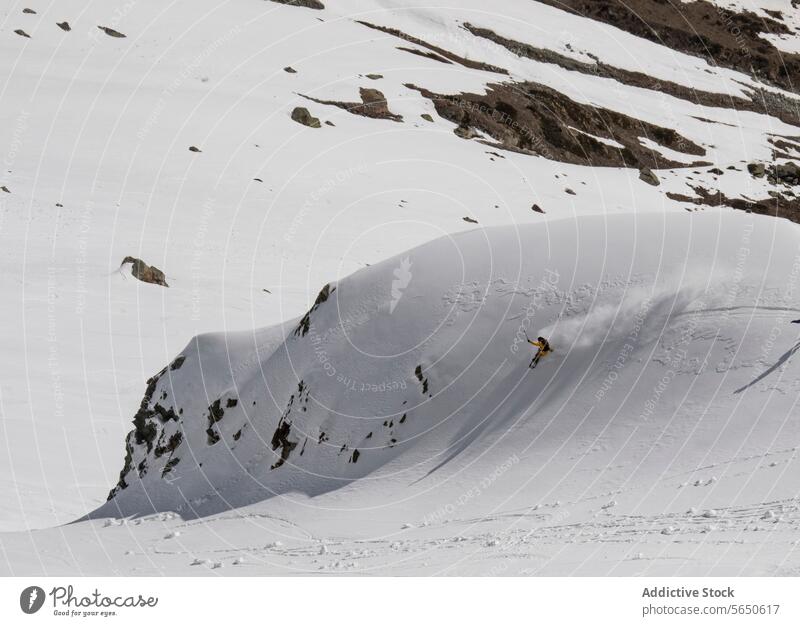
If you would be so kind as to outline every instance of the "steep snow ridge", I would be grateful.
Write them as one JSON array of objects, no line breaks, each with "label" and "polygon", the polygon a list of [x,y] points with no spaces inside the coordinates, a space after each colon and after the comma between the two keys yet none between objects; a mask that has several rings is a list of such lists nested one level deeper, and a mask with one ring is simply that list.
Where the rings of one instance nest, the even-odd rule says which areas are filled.
[{"label": "steep snow ridge", "polygon": [[[290,501],[332,493],[350,484],[376,507],[415,490],[446,490],[447,480],[464,472],[478,474],[512,454],[524,454],[522,472],[539,472],[544,485],[559,484],[559,493],[572,494],[580,487],[541,465],[540,459],[588,454],[584,441],[600,438],[624,457],[638,484],[747,452],[764,454],[780,439],[783,446],[798,442],[798,425],[791,418],[797,387],[796,338],[779,335],[798,310],[795,298],[800,240],[797,227],[752,214],[714,214],[587,217],[552,221],[545,224],[478,229],[438,240],[361,271],[328,287],[305,319],[254,334],[200,336],[150,384],[137,429],[127,438],[132,454],[112,499],[94,515],[135,515],[175,510],[185,517],[212,514],[279,496]],[[532,354],[523,337],[544,334],[556,350],[533,371],[526,368]],[[741,498],[762,498],[754,485]],[[769,340],[777,327],[780,340]]]}]

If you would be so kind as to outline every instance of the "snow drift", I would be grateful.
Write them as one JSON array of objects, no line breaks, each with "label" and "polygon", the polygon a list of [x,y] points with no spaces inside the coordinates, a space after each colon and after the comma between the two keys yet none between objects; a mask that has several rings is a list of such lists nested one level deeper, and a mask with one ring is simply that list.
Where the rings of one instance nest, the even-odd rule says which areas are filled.
[{"label": "snow drift", "polygon": [[[291,493],[314,497],[356,482],[377,502],[460,471],[499,464],[522,441],[520,468],[546,483],[560,480],[559,463],[596,452],[598,466],[623,463],[630,473],[609,481],[614,484],[693,469],[712,460],[765,452],[778,441],[798,443],[796,336],[788,322],[799,316],[795,291],[800,265],[800,237],[795,224],[745,213],[587,216],[532,225],[478,229],[439,239],[325,286],[307,315],[280,326],[242,333],[200,335],[150,381],[126,443],[126,458],[119,482],[96,515],[135,515],[168,510],[193,518]],[[534,371],[527,368],[532,352],[525,336],[546,335],[555,350]]]}]

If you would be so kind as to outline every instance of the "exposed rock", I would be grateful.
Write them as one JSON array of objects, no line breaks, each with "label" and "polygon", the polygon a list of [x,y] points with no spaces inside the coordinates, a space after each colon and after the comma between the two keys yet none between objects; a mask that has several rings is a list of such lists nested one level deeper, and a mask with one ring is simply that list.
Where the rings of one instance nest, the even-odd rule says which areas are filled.
[{"label": "exposed rock", "polygon": [[423,113],[422,115],[421,113],[421,118],[429,122],[433,122],[434,121],[431,115],[427,113]]},{"label": "exposed rock", "polygon": [[427,394],[429,389],[428,378],[424,376],[422,366],[420,363],[415,369],[414,373],[416,377],[422,385],[422,393]]},{"label": "exposed rock", "polygon": [[63,30],[63,31],[67,32],[71,31],[71,27],[69,23],[66,21],[62,22],[57,23],[57,26]]},{"label": "exposed rock", "polygon": [[766,79],[791,92],[797,89],[796,79],[800,74],[800,55],[781,51],[762,36],[766,32],[776,35],[793,35],[792,31],[783,23],[749,11],[737,11],[719,6],[708,0],[674,3],[661,0],[628,0],[624,3],[617,0],[541,0],[545,4],[602,22],[671,49],[706,59],[713,66],[721,66],[740,71],[750,71],[758,77]]},{"label": "exposed rock", "polygon": [[[508,71],[502,68],[481,62],[472,60],[459,56],[440,47],[436,46],[416,37],[407,34],[397,29],[377,25],[364,21],[357,20],[356,22],[369,28],[392,35],[426,49],[434,53],[437,59],[446,63],[451,62],[458,63],[464,67],[508,75]],[[417,53],[418,51],[406,48],[400,48],[410,52]]]},{"label": "exposed rock", "polygon": [[195,146],[191,146],[187,149],[192,152],[198,153],[202,152],[200,149]]},{"label": "exposed rock", "polygon": [[321,10],[325,8],[323,3],[318,0],[272,0],[272,1],[280,4],[289,5],[319,10]]},{"label": "exposed rock", "polygon": [[800,200],[787,192],[783,194],[774,191],[768,192],[769,198],[758,200],[750,200],[742,198],[729,198],[723,192],[710,190],[697,186],[692,188],[697,196],[693,197],[671,192],[667,192],[666,196],[673,200],[691,203],[698,206],[725,207],[731,207],[735,209],[753,213],[785,218],[800,224]]},{"label": "exposed rock", "polygon": [[477,220],[472,218],[468,216],[462,217],[463,221],[470,223],[477,224],[478,222]]},{"label": "exposed rock", "polygon": [[11,193],[9,189],[6,186],[2,185],[4,186],[0,186],[0,190],[1,190],[6,193]]},{"label": "exposed rock", "polygon": [[481,137],[480,133],[474,130],[467,125],[462,123],[453,130],[454,134],[459,137],[463,139],[468,139],[479,138]]},{"label": "exposed rock", "polygon": [[302,318],[294,332],[294,336],[304,336],[309,332],[310,328],[311,315],[315,311],[324,303],[325,303],[336,288],[331,286],[330,284],[326,284],[319,293],[314,303],[307,313]]},{"label": "exposed rock", "polygon": [[13,32],[21,36],[26,38],[30,38],[30,35],[25,32],[25,31],[21,29],[17,29]]},{"label": "exposed rock", "polygon": [[288,66],[284,68],[284,70],[285,72],[293,74],[297,73],[297,71],[293,68],[290,66]]},{"label": "exposed rock", "polygon": [[130,256],[126,256],[123,260],[120,267],[131,262],[131,274],[140,281],[167,287],[169,286],[165,279],[165,274],[159,269],[153,266],[150,266],[140,259]]},{"label": "exposed rock", "polygon": [[98,28],[106,34],[111,37],[118,38],[125,38],[126,35],[114,29],[107,27],[98,25]]},{"label": "exposed rock", "polygon": [[765,164],[761,163],[751,163],[747,165],[748,172],[753,176],[759,178],[764,176],[766,172],[766,168]]},{"label": "exposed rock", "polygon": [[24,8],[22,12],[25,14],[36,14],[36,11],[32,9],[28,8]]},{"label": "exposed rock", "polygon": [[789,162],[776,165],[771,172],[778,183],[795,186],[800,182],[800,167],[793,162]]},{"label": "exposed rock", "polygon": [[321,124],[319,119],[311,115],[307,108],[303,107],[296,107],[291,114],[291,119],[310,128],[320,128]]},{"label": "exposed rock", "polygon": [[533,204],[533,206],[531,207],[534,212],[536,212],[544,214],[546,212],[537,204]]},{"label": "exposed rock", "polygon": [[282,466],[288,458],[290,454],[297,446],[297,442],[289,440],[292,422],[286,421],[281,421],[272,437],[271,444],[273,450],[281,449],[280,458],[272,465],[270,469],[276,469]]},{"label": "exposed rock", "polygon": [[[466,23],[462,26],[472,34],[502,46],[515,55],[543,63],[551,63],[568,70],[594,76],[609,78],[623,84],[659,92],[703,106],[752,111],[772,115],[789,124],[798,125],[800,121],[800,111],[795,100],[788,99],[784,94],[779,94],[763,89],[751,89],[751,97],[743,97],[705,91],[663,79],[655,79],[652,75],[607,64],[590,54],[594,62],[584,62],[549,49],[536,47],[526,43],[506,38],[488,29]],[[722,124],[722,122],[696,117],[707,123]]]},{"label": "exposed rock", "polygon": [[398,46],[398,50],[404,51],[425,58],[429,59],[434,60],[441,63],[451,65],[452,63],[451,61],[433,52],[427,52],[423,50],[401,46]]},{"label": "exposed rock", "polygon": [[660,186],[660,179],[648,168],[646,167],[639,170],[639,179],[653,186]]},{"label": "exposed rock", "polygon": [[302,96],[307,99],[319,104],[336,106],[353,114],[376,119],[386,119],[398,122],[402,121],[402,116],[394,114],[389,110],[384,94],[380,90],[369,88],[360,88],[359,94],[361,98],[361,102],[350,102],[323,100],[314,98],[309,96]]},{"label": "exposed rock", "polygon": [[383,78],[383,76],[384,75],[371,73],[372,74],[366,74],[366,78],[373,80],[378,80]]},{"label": "exposed rock", "polygon": [[[439,115],[457,125],[456,135],[470,139],[479,131],[495,141],[486,143],[506,150],[539,155],[551,160],[583,165],[618,167],[639,167],[646,162],[660,168],[685,167],[685,163],[671,160],[659,152],[641,144],[639,137],[645,135],[662,146],[690,155],[705,155],[705,149],[673,130],[630,117],[622,113],[574,101],[561,92],[539,83],[515,83],[489,84],[485,93],[439,94],[410,83],[405,86],[419,92],[433,103]],[[608,144],[603,138],[622,144],[623,148]]]}]

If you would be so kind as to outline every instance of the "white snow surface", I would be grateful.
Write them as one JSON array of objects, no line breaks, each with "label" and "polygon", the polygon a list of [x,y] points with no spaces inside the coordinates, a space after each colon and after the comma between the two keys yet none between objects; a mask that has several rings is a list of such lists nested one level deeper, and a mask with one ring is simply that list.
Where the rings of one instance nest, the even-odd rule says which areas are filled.
[{"label": "white snow surface", "polygon": [[[597,23],[529,1],[426,3],[367,0],[329,1],[321,12],[259,0],[93,3],[29,1],[30,15],[16,2],[0,8],[0,185],[0,283],[6,304],[0,309],[0,439],[0,571],[7,573],[201,574],[224,558],[226,574],[331,571],[391,573],[796,573],[796,378],[793,356],[797,229],[787,222],[690,206],[666,197],[705,180],[731,197],[765,198],[767,186],[747,173],[745,162],[770,159],[772,135],[797,137],[800,130],[767,115],[694,105],[658,92],[659,79],[741,97],[756,85],[748,75],[722,69]],[[537,80],[574,98],[677,130],[708,151],[704,159],[725,171],[719,176],[699,167],[688,182],[684,170],[659,171],[660,188],[639,181],[637,170],[581,167],[510,152],[497,159],[482,143],[464,141],[407,82],[442,93],[482,92],[490,83]],[[102,506],[123,465],[124,441],[148,379],[181,353],[188,359],[159,384],[184,409],[185,453],[164,481],[156,464],[101,512],[112,517],[58,527]],[[652,91],[518,57],[462,29],[464,21],[586,62],[594,59],[655,77]],[[330,435],[274,471],[270,438],[300,379],[309,385],[306,436]],[[508,76],[425,59],[397,49],[410,43],[355,23],[357,19],[399,29],[461,55],[509,69]],[[403,123],[360,117],[301,98],[356,100],[360,86],[380,89]],[[312,318],[338,376],[328,376],[310,338],[290,335],[324,283],[338,288]],[[551,337],[557,350],[530,374],[528,347],[509,348],[539,293],[529,331]],[[119,263],[129,254],[165,270],[169,289],[138,282]],[[206,445],[207,406],[225,393],[240,400],[219,423],[221,441]],[[296,105],[335,125],[310,130],[289,119]],[[646,410],[677,352],[687,351],[652,410]],[[381,424],[398,419],[411,406],[396,438]],[[432,397],[422,395],[414,370],[421,364]],[[600,399],[596,395],[612,371],[620,375]],[[97,26],[117,28],[126,38],[109,38]],[[641,326],[629,355],[627,336],[640,320]],[[233,425],[248,424],[235,446]],[[371,380],[373,391],[347,390]]]},{"label": "white snow surface", "polygon": [[[1,536],[9,572],[196,573],[196,559],[244,560],[240,573],[299,573],[308,572],[520,574],[776,574],[797,572],[798,490],[798,331],[789,322],[800,315],[795,292],[799,272],[800,232],[795,225],[745,212],[582,216],[533,225],[480,228],[437,240],[337,281],[328,299],[311,311],[307,333],[297,332],[298,320],[266,330],[200,335],[179,354],[186,359],[162,375],[151,396],[178,418],[153,421],[162,444],[180,430],[184,441],[172,452],[156,457],[143,445],[133,444],[133,470],[124,477],[128,485],[87,521],[57,529]],[[284,464],[272,470],[281,453],[269,444],[282,418],[291,424],[287,440],[297,444]],[[525,334],[547,336],[555,350],[532,371]],[[211,445],[207,436],[209,407],[217,398],[226,409],[214,426],[220,440]],[[34,544],[40,556],[38,562],[23,558]],[[136,540],[134,555],[120,556]]]}]

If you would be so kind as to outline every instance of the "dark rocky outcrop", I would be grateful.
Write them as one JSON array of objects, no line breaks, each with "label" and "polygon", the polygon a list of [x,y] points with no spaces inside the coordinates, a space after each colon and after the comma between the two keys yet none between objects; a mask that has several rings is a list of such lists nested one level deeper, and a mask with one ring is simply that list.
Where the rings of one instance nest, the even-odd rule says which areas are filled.
[{"label": "dark rocky outcrop", "polygon": [[401,122],[403,118],[399,115],[394,114],[390,111],[384,94],[380,90],[369,88],[360,88],[359,94],[362,102],[351,102],[324,100],[319,99],[308,96],[302,96],[307,99],[319,104],[336,106],[353,114],[376,119],[387,119],[392,121]]},{"label": "dark rocky outcrop", "polygon": [[774,191],[769,192],[770,197],[758,200],[750,200],[742,198],[729,198],[723,192],[710,190],[696,185],[692,189],[696,195],[692,196],[670,192],[666,194],[670,199],[699,206],[720,207],[731,207],[738,210],[787,219],[800,224],[800,199],[792,196],[789,191],[785,194]]},{"label": "dark rocky outcrop", "polygon": [[326,302],[335,289],[335,287],[332,288],[330,284],[326,284],[319,293],[314,303],[307,313],[302,318],[294,332],[294,336],[304,336],[310,331],[311,317],[312,313],[318,309],[324,302]]},{"label": "dark rocky outcrop", "polygon": [[313,9],[320,10],[325,8],[323,3],[318,0],[272,0],[272,1],[280,4],[289,5]]},{"label": "dark rocky outcrop", "polygon": [[118,38],[125,38],[126,35],[112,28],[98,25],[98,29],[102,31],[107,35],[111,37]]},{"label": "dark rocky outcrop", "polygon": [[751,163],[747,165],[748,172],[755,178],[762,178],[766,177],[769,183],[773,185],[780,185],[793,187],[800,185],[800,167],[795,162],[790,161],[785,163],[769,164],[758,162]]},{"label": "dark rocky outcrop", "polygon": [[721,7],[707,0],[695,0],[691,2],[668,2],[661,0],[538,0],[544,3],[609,25],[677,51],[704,58],[711,64],[749,73],[790,91],[797,92],[797,82],[800,75],[800,55],[783,52],[761,36],[765,33],[792,34],[788,27],[780,21],[745,11],[738,12]]},{"label": "dark rocky outcrop", "polygon": [[[775,116],[787,123],[796,125],[800,124],[800,104],[784,95],[762,89],[751,88],[750,97],[740,97],[705,91],[693,87],[654,77],[646,73],[612,66],[589,54],[595,62],[584,62],[546,48],[542,48],[504,37],[489,29],[466,23],[462,26],[474,36],[486,39],[505,48],[517,56],[540,62],[553,64],[570,71],[614,80],[623,84],[665,94],[703,106],[764,113]],[[719,123],[705,118],[706,123]]]},{"label": "dark rocky outcrop", "polygon": [[[688,155],[705,156],[704,149],[672,129],[663,127],[614,111],[574,101],[561,92],[539,83],[515,83],[489,84],[486,93],[439,94],[411,84],[405,85],[431,100],[440,116],[456,124],[456,135],[465,138],[477,137],[479,131],[494,140],[490,145],[508,150],[543,156],[551,160],[590,166],[673,168],[687,166],[664,156],[659,152],[641,144],[640,137],[646,137],[662,146]],[[600,140],[605,139],[621,144],[621,148]],[[700,160],[695,165],[706,164]]]},{"label": "dark rocky outcrop", "polygon": [[[447,63],[453,62],[468,68],[492,72],[502,74],[508,74],[508,70],[496,66],[462,57],[438,46],[429,43],[419,38],[407,34],[397,29],[378,25],[369,22],[357,20],[357,23],[372,29],[377,30],[414,44],[431,52],[433,56],[423,53],[423,56]],[[400,48],[413,53],[418,53],[417,50],[405,48]]]}]

